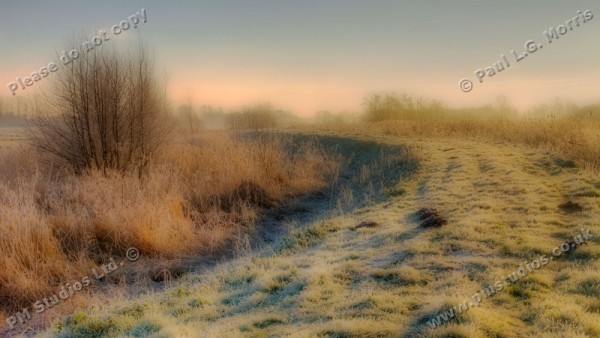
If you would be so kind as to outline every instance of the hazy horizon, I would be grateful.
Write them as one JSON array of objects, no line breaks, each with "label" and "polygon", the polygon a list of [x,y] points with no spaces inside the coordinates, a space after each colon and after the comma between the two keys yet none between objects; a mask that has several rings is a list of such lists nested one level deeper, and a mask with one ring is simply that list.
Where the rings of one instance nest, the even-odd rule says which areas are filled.
[{"label": "hazy horizon", "polygon": [[[55,50],[62,50],[62,41],[76,32],[105,30],[145,8],[148,21],[111,39],[121,42],[140,37],[155,51],[159,73],[168,75],[168,94],[177,102],[191,93],[195,105],[215,105],[229,109],[266,101],[302,116],[309,116],[318,110],[358,111],[366,95],[384,92],[402,92],[442,101],[449,107],[473,107],[493,102],[498,95],[507,95],[510,104],[521,110],[560,97],[581,105],[598,102],[599,69],[595,65],[600,56],[600,46],[593,43],[600,32],[600,4],[594,1],[552,2],[543,1],[507,2],[380,1],[376,3],[337,0],[325,2],[293,2],[265,1],[253,3],[243,1],[162,3],[155,1],[131,1],[124,5],[111,0],[92,5],[67,1],[24,3],[3,3],[0,15],[0,47],[4,50],[19,51],[4,55],[0,67],[0,79],[4,87],[1,96],[10,96],[7,85],[56,60]],[[591,10],[595,17],[549,44],[541,33],[578,15],[577,10]],[[502,53],[511,61],[511,67],[480,84],[475,81],[474,70],[486,67],[499,60]],[[531,39],[546,46],[522,62],[514,62],[511,50],[522,52],[524,42]],[[464,78],[474,81],[474,89],[468,93],[461,92],[457,83]],[[46,85],[51,76],[16,94],[22,96]]]}]

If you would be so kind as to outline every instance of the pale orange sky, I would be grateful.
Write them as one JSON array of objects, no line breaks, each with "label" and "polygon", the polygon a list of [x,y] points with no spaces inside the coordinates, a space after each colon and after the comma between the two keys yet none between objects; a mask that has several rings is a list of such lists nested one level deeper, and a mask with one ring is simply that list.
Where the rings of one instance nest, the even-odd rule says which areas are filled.
[{"label": "pale orange sky", "polygon": [[[91,33],[108,28],[143,8],[147,11],[147,22],[118,36],[107,43],[120,43],[140,37],[155,50],[158,72],[169,74],[168,91],[174,100],[181,101],[189,92],[193,93],[195,106],[205,104],[234,108],[266,101],[306,117],[319,110],[360,111],[365,95],[380,92],[402,92],[439,100],[452,107],[481,105],[494,102],[498,95],[507,95],[510,104],[522,109],[560,97],[582,104],[600,101],[600,43],[600,4],[597,0],[549,1],[449,1],[385,0],[370,2],[356,0],[304,1],[299,2],[268,0],[252,2],[242,0],[161,2],[136,0],[124,3],[113,0],[99,2],[76,2],[61,0],[53,2],[35,2],[37,11],[31,11],[32,5],[19,2],[4,2],[0,6],[0,80],[5,88],[1,95],[10,95],[6,85],[17,77],[24,77],[55,59],[54,51],[62,46],[63,38],[81,30]],[[595,17],[548,45],[542,32],[578,15],[578,10],[590,10]],[[497,62],[501,54],[507,55],[513,66],[480,84],[475,80],[474,71]],[[529,38],[546,46],[521,62],[516,63],[510,53],[513,49],[520,53]],[[463,77],[474,81],[474,89],[468,93],[461,92],[458,85]],[[32,92],[50,82],[45,79],[17,95]]]}]

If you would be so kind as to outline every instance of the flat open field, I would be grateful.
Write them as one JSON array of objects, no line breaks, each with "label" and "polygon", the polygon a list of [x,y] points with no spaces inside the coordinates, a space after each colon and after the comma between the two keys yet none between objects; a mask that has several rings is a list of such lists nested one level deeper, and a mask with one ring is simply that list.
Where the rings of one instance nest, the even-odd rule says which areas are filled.
[{"label": "flat open field", "polygon": [[0,127],[0,146],[5,146],[14,145],[18,143],[21,143],[25,141],[25,129],[17,127]]},{"label": "flat open field", "polygon": [[600,338],[600,95],[600,0],[551,1],[434,0],[168,1],[151,0],[107,1],[5,1],[0,4],[0,143],[0,338],[243,338],[522,338]]},{"label": "flat open field", "polygon": [[[274,244],[237,259],[219,264],[204,273],[187,275],[162,292],[115,303],[99,312],[77,313],[48,332],[48,336],[75,337],[92,335],[123,336],[235,337],[239,336],[430,337],[592,337],[600,335],[600,265],[600,226],[597,221],[600,208],[600,178],[553,154],[507,143],[450,139],[408,139],[351,134],[341,137],[411,147],[419,158],[419,168],[388,188],[388,197],[338,215],[320,219],[283,237]],[[422,227],[415,213],[422,208],[434,208],[448,222],[440,227]],[[572,241],[582,230],[590,234],[583,243],[564,252],[554,249]],[[563,209],[558,206],[569,200],[582,208]],[[527,272],[513,280],[505,278],[520,269]],[[360,222],[376,222],[358,228]]]}]

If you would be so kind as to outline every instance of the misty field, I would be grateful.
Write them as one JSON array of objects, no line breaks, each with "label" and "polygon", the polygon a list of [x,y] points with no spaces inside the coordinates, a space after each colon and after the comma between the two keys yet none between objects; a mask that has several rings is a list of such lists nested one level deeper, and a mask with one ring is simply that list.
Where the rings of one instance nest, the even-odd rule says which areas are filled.
[{"label": "misty field", "polygon": [[[379,28],[387,32],[385,8],[361,3],[356,13],[356,24],[311,32],[320,39],[296,39],[306,33],[302,12],[280,2],[274,15],[260,19],[261,11],[249,10],[250,24],[238,27],[245,35],[236,44],[226,40],[247,17],[242,16],[198,30],[214,38],[212,49],[193,50],[204,43],[186,43],[156,30],[169,44],[157,48],[142,41],[141,24],[137,39],[116,36],[138,28],[135,15],[90,40],[84,32],[63,40],[61,48],[77,53],[82,41],[94,41],[95,46],[53,70],[50,78],[38,84],[28,77],[8,84],[12,96],[0,100],[0,337],[493,337],[600,337],[600,106],[588,97],[591,80],[576,78],[556,84],[581,89],[578,102],[560,98],[548,100],[547,83],[540,79],[536,91],[528,88],[520,101],[533,104],[527,109],[513,107],[507,96],[487,78],[459,100],[440,82],[429,84],[425,72],[413,74],[414,84],[398,85],[412,77],[392,71],[393,62],[378,62],[379,70],[370,66],[362,53],[395,58],[389,37],[362,31],[365,19],[374,14]],[[169,72],[160,73],[166,59],[185,69],[169,84]],[[401,69],[422,69],[424,58],[403,49],[401,57],[415,58]],[[310,41],[330,50],[323,65],[316,61],[320,54],[302,45]],[[269,33],[295,29],[275,38],[286,45],[270,51]],[[416,94],[383,91],[384,87],[407,88],[414,85]],[[341,24],[348,18],[338,9],[327,21]],[[172,24],[211,24],[198,16]],[[350,40],[319,40],[341,32]],[[301,112],[279,105],[294,101]],[[282,81],[281,74],[293,75],[297,82]],[[0,46],[11,35],[0,31]],[[367,46],[386,42],[382,51]],[[452,104],[433,98],[445,94]],[[187,25],[179,33],[197,32]],[[238,43],[247,53],[235,53]],[[249,94],[264,101],[248,101]]]},{"label": "misty field", "polygon": [[[289,127],[286,132],[206,131],[176,138],[160,150],[145,175],[93,173],[78,176],[50,168],[34,159],[34,152],[15,129],[6,132],[17,141],[3,142],[1,151],[2,227],[1,293],[5,318],[88,273],[111,257],[123,257],[130,246],[140,250],[141,260],[38,315],[28,325],[50,328],[42,336],[78,337],[125,336],[309,336],[366,337],[400,336],[465,337],[559,336],[574,337],[599,335],[599,248],[597,215],[600,210],[598,122],[578,118],[540,119],[469,119],[445,118],[362,123],[304,124]],[[584,228],[592,234],[591,240],[481,300],[479,305],[445,319],[439,316],[460,305],[505,276],[575,238]],[[416,213],[423,208],[434,208],[447,221],[439,227],[425,228]],[[580,208],[562,208],[569,201]],[[54,319],[59,312],[67,319]]]}]

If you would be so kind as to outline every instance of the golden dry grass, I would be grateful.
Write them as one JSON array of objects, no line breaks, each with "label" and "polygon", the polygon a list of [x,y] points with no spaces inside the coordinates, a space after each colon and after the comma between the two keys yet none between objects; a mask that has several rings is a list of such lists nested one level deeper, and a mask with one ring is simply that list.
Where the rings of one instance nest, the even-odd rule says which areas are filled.
[{"label": "golden dry grass", "polygon": [[556,152],[567,158],[577,161],[583,166],[600,172],[600,121],[580,118],[491,118],[487,119],[483,118],[442,117],[444,118],[413,120],[392,120],[369,123],[341,123],[336,125],[316,126],[316,128],[336,133],[367,133],[373,135],[385,135],[406,138],[456,138],[482,140],[495,140],[521,144],[531,147]]},{"label": "golden dry grass", "polygon": [[[526,132],[536,125],[520,122],[523,128],[509,140],[511,124],[488,136],[496,128],[491,121],[483,131],[476,128],[482,122],[447,124],[441,121],[440,131],[429,131],[427,124],[344,126],[339,133],[355,138],[393,144],[407,144],[418,150],[421,160],[419,173],[388,189],[404,192],[386,201],[337,217],[318,221],[306,229],[299,229],[274,248],[225,263],[204,274],[190,274],[166,291],[126,301],[120,301],[98,311],[76,313],[65,321],[58,321],[46,336],[73,337],[84,334],[101,334],[106,336],[249,337],[287,336],[310,337],[592,337],[600,335],[598,322],[600,285],[598,223],[600,180],[593,171],[581,169],[583,165],[591,168],[593,157],[582,152],[580,162],[572,165],[565,153],[570,148],[559,143],[569,141],[569,128],[544,121],[538,134]],[[516,270],[520,264],[551,253],[553,248],[572,238],[583,227],[595,235],[589,243],[539,269],[450,322],[432,329],[427,323],[443,311],[471,298],[473,294]],[[421,207],[436,207],[450,222],[441,228],[421,229],[413,215]],[[557,205],[571,199],[584,207],[580,213],[563,212]],[[353,229],[361,221],[375,221],[381,225],[375,228]],[[571,129],[571,134],[582,140],[582,130]]]},{"label": "golden dry grass", "polygon": [[[443,119],[435,121],[395,121],[382,123],[330,126],[338,135],[383,143],[408,145],[417,151],[421,161],[419,173],[387,188],[391,200],[313,223],[309,228],[297,230],[273,248],[220,264],[206,273],[187,275],[166,290],[130,300],[119,300],[100,309],[76,313],[54,325],[45,335],[63,337],[96,336],[128,337],[132,336],[223,337],[254,336],[433,337],[485,337],[554,336],[577,337],[600,335],[597,319],[599,311],[598,220],[600,185],[598,177],[599,127],[595,122],[574,119],[554,120],[473,120]],[[225,224],[251,224],[256,215],[241,196],[239,187],[247,185],[238,178],[251,172],[257,183],[273,200],[284,199],[293,184],[285,177],[318,177],[324,162],[313,161],[304,169],[305,159],[280,157],[282,145],[256,144],[213,136],[174,146],[164,153],[149,176],[170,173],[181,186],[173,191],[170,183],[148,185],[153,188],[139,195],[170,202],[158,207],[161,215],[190,215],[195,223],[219,219]],[[427,323],[448,308],[470,299],[473,294],[516,270],[523,263],[546,253],[576,235],[582,226],[595,234],[590,243],[536,271],[446,324],[432,329]],[[77,202],[74,214],[102,210],[103,203],[121,205],[138,201],[135,184],[91,177],[89,182],[113,182],[96,210]],[[420,229],[412,214],[421,207],[435,207],[450,221],[440,229]],[[162,243],[146,241],[141,228],[127,237],[152,255]],[[99,190],[81,180],[82,189],[70,184],[75,201],[85,200],[85,192]],[[583,211],[569,214],[557,207],[568,199],[583,205]],[[316,190],[320,185],[309,179],[297,181],[297,193]],[[367,185],[373,172],[366,166],[357,173],[356,184]],[[381,227],[355,230],[356,223],[375,220]],[[316,148],[299,152],[310,158],[321,158]],[[110,234],[119,218],[99,228]],[[259,156],[248,156],[244,144],[258,150]],[[114,250],[121,248],[120,236],[112,240]],[[182,207],[171,195],[191,203]],[[236,154],[221,162],[218,154]],[[216,162],[196,163],[198,156]],[[209,177],[223,188],[204,182]],[[353,198],[351,189],[340,200]],[[255,202],[266,203],[270,201],[258,197]],[[219,169],[203,172],[200,167]],[[125,186],[126,193],[115,188]]]},{"label": "golden dry grass", "polygon": [[64,281],[76,279],[89,273],[96,264],[110,256],[123,257],[128,248],[135,247],[146,257],[169,259],[230,252],[234,241],[240,232],[251,233],[263,207],[275,205],[291,197],[309,193],[324,188],[337,169],[337,162],[313,144],[303,144],[298,151],[290,152],[285,137],[240,139],[233,134],[215,133],[177,141],[164,148],[146,175],[112,173],[106,177],[96,172],[78,176],[52,171],[35,162],[35,153],[26,146],[20,145],[0,150],[0,245],[0,302],[4,310],[13,311],[54,293]]}]

